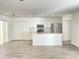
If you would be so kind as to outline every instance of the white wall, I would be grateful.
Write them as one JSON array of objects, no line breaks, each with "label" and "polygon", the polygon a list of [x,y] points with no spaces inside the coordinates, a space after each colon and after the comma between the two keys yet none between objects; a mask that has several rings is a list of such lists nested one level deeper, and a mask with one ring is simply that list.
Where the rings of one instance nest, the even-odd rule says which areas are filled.
[{"label": "white wall", "polygon": [[51,27],[51,23],[56,23],[54,22],[62,23],[62,22],[61,18],[16,18],[14,19],[13,28],[13,39],[19,39],[23,40],[21,39],[31,40],[32,39],[31,36],[32,36],[31,33],[28,33],[33,30],[34,31],[36,32],[35,28],[37,27],[37,24],[44,24],[45,27],[50,28]]},{"label": "white wall", "polygon": [[73,13],[72,20],[72,39],[71,43],[76,46],[79,47],[79,11],[77,11]]},{"label": "white wall", "polygon": [[14,18],[13,17],[9,17],[8,22],[8,40],[12,40],[13,38],[13,20]]}]

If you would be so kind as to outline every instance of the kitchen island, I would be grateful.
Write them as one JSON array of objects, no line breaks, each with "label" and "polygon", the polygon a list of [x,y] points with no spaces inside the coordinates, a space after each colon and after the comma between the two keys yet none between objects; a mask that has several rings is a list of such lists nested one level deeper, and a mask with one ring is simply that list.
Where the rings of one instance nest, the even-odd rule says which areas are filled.
[{"label": "kitchen island", "polygon": [[33,33],[33,39],[32,37],[33,41],[32,45],[35,46],[62,46],[62,33]]}]

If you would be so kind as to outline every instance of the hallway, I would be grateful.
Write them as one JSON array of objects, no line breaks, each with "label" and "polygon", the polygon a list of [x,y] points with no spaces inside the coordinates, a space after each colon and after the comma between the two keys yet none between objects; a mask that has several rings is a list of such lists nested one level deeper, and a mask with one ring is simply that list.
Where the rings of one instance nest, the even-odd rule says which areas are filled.
[{"label": "hallway", "polygon": [[65,45],[62,47],[51,47],[53,46],[46,47],[48,46],[44,47],[46,46],[38,47],[34,47],[30,44],[32,44],[31,41],[12,41],[10,42],[5,44],[1,46],[0,47],[0,59],[79,59],[79,50],[75,47],[71,45]]}]

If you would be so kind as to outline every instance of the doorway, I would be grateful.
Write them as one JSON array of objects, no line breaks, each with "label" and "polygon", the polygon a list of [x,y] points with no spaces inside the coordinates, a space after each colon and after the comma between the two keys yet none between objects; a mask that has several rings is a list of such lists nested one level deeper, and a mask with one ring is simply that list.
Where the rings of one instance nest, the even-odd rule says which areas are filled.
[{"label": "doorway", "polygon": [[8,42],[8,23],[9,22],[0,20],[0,44],[4,44],[4,43]]}]

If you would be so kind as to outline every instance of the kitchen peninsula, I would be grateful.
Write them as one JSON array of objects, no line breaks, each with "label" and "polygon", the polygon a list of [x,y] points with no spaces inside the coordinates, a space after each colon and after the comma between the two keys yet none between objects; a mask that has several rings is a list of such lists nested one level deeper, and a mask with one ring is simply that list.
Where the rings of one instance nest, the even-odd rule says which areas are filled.
[{"label": "kitchen peninsula", "polygon": [[62,46],[62,34],[60,33],[54,33],[56,34],[52,33],[33,33],[33,46]]}]

